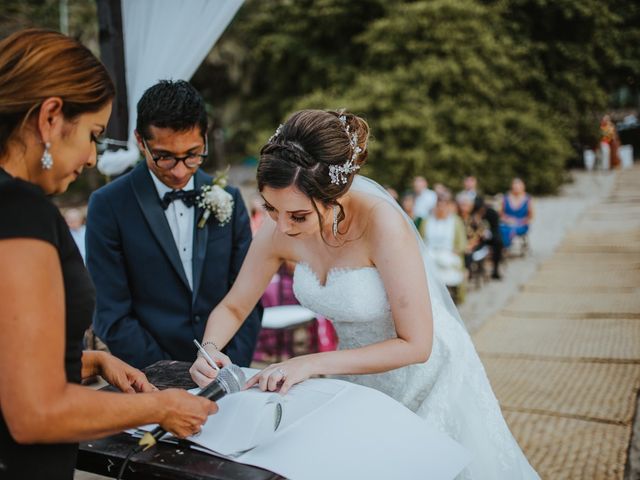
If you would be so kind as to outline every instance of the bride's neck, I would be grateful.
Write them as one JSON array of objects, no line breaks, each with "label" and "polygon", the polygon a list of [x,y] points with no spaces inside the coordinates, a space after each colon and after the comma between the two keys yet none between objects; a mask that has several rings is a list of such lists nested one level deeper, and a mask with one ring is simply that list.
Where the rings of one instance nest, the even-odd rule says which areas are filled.
[{"label": "bride's neck", "polygon": [[[338,235],[336,240],[333,234],[333,208],[328,209],[331,212],[327,220],[324,225],[323,232],[324,238],[333,240],[341,243],[350,239],[353,237],[352,233],[356,225],[357,213],[356,215],[357,206],[352,195],[348,193],[338,199],[338,201],[342,207],[344,218],[338,225]],[[336,211],[336,215],[339,215],[340,207],[337,207]]]}]

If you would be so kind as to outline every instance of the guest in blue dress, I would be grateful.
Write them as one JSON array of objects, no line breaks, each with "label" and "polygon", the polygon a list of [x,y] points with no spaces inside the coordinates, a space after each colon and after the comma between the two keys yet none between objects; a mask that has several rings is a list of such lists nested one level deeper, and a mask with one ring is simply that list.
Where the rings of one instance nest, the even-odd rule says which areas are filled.
[{"label": "guest in blue dress", "polygon": [[533,206],[531,197],[526,192],[526,187],[524,181],[518,177],[512,180],[511,190],[505,194],[500,215],[501,219],[500,230],[503,242],[505,248],[509,248],[515,236],[523,236],[528,233],[530,223],[533,218]]}]

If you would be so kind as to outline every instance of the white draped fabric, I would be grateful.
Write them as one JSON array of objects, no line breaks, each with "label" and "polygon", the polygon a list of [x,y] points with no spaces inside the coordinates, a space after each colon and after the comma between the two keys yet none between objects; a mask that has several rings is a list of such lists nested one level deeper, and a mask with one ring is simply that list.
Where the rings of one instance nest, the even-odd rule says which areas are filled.
[{"label": "white draped fabric", "polygon": [[242,4],[244,0],[122,0],[122,7],[125,62],[125,72],[127,88],[129,117],[129,136],[127,149],[103,154],[98,163],[99,170],[106,175],[116,175],[122,172],[136,161],[139,154],[133,135],[136,119],[136,104],[145,90],[162,79],[190,79],[196,70],[235,15]]}]

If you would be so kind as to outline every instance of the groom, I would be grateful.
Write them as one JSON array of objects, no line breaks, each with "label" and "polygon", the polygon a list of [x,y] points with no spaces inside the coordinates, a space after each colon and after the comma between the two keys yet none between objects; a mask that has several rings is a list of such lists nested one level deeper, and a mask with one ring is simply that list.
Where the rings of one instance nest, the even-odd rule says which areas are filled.
[{"label": "groom", "polygon": [[[208,315],[227,293],[235,280],[251,242],[249,219],[239,190],[226,186],[227,200],[233,200],[233,208],[226,223],[210,215],[203,227],[198,226],[204,210],[196,204],[195,197],[203,186],[211,184],[212,178],[198,169],[207,155],[207,118],[203,98],[189,83],[184,81],[162,81],[145,91],[137,106],[136,140],[144,158],[132,171],[93,193],[89,203],[86,235],[87,265],[97,290],[97,303],[93,326],[96,334],[105,342],[112,353],[140,369],[162,359],[193,361],[197,353],[192,339],[202,340]],[[224,351],[239,366],[250,365],[260,327],[262,310],[256,307]]]}]

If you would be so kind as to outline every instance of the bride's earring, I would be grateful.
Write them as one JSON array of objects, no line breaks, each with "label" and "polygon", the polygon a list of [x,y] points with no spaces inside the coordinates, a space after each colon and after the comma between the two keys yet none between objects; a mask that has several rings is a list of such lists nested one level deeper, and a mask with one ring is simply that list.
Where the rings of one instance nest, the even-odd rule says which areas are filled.
[{"label": "bride's earring", "polygon": [[333,205],[333,222],[332,229],[333,235],[336,239],[337,238],[338,230],[338,217],[337,212],[338,208],[337,205]]},{"label": "bride's earring", "polygon": [[49,170],[52,168],[53,164],[53,159],[49,151],[50,146],[50,142],[46,142],[44,152],[41,159],[41,164],[43,169],[45,170]]}]

